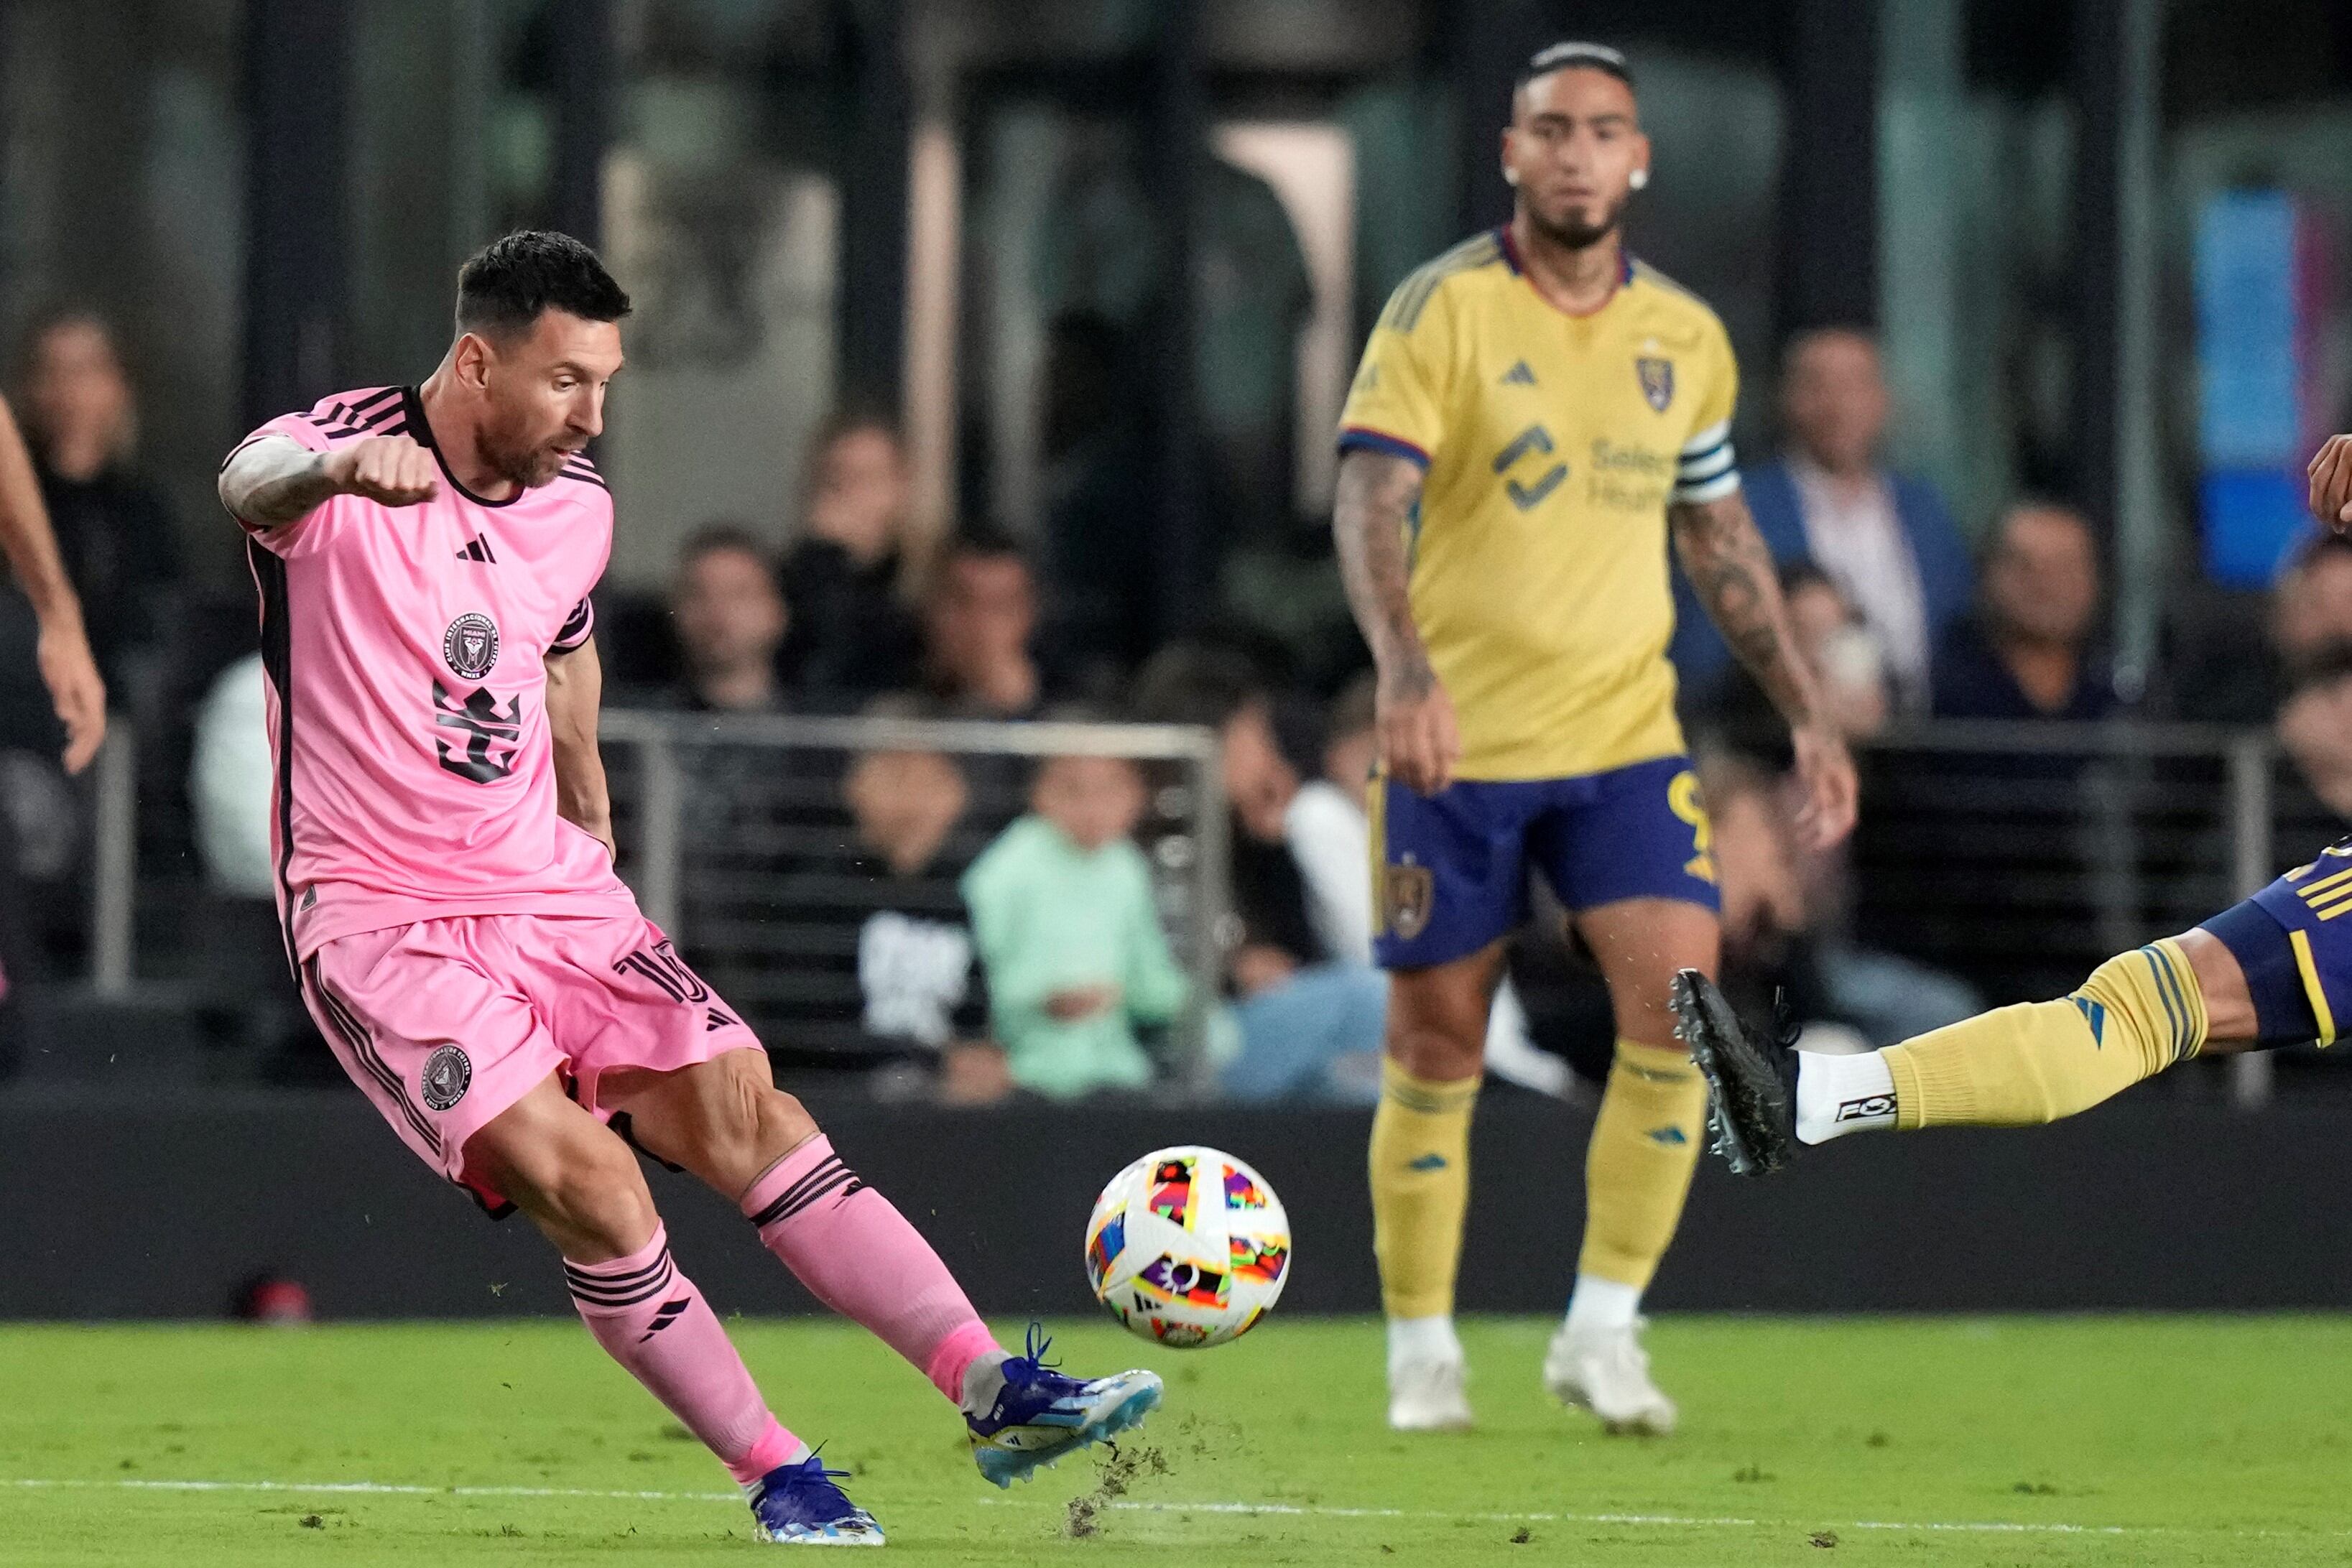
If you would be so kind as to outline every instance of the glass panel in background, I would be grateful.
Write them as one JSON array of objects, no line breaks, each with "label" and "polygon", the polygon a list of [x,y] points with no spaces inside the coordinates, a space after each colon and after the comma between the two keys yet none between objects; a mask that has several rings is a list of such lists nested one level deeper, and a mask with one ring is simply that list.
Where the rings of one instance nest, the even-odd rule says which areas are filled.
[{"label": "glass panel in background", "polygon": [[[239,4],[227,0],[141,6],[28,0],[0,8],[0,347],[8,391],[44,471],[51,508],[116,710],[140,726],[141,863],[182,878],[193,875],[186,812],[187,714],[218,672],[252,643],[252,592],[211,490],[220,457],[243,431],[241,330],[247,175]],[[31,611],[14,586],[0,589],[0,960],[12,980],[80,979],[89,960],[90,784],[59,774],[48,701],[35,674]],[[112,339],[130,395],[105,460],[95,472],[61,476],[27,361],[29,330],[60,307],[92,311]],[[243,614],[206,618],[206,590],[235,598]],[[171,926],[185,901],[161,910],[151,926]]]},{"label": "glass panel in background", "polygon": [[[189,544],[214,542],[216,510],[209,490],[220,456],[238,435],[246,172],[237,0],[192,0],[163,6],[97,5],[60,0],[20,0],[0,10],[0,328],[14,394],[24,331],[37,314],[65,303],[95,307],[116,329],[139,402],[136,462],[165,488]],[[235,571],[235,552],[201,551],[192,559],[222,578]]]},{"label": "glass panel in background", "polygon": [[537,13],[493,0],[446,0],[443,4],[353,7],[351,14],[352,89],[347,218],[351,236],[350,330],[345,384],[414,384],[429,375],[448,348],[456,273],[465,258],[505,229],[496,222],[516,205],[495,198],[493,131]]},{"label": "glass panel in background", "polygon": [[2059,488],[2068,447],[2071,355],[2069,275],[2074,111],[2063,90],[2067,55],[2063,16],[2020,19],[2015,6],[1978,0],[1922,0],[1882,10],[1885,67],[1880,99],[1881,318],[1895,408],[1888,442],[1893,464],[1938,484],[1964,531],[1979,535],[2009,499],[2023,490]]},{"label": "glass panel in background", "polygon": [[[2325,589],[2336,569],[2322,567],[2294,615],[2272,613],[2269,588],[2277,567],[2311,537],[2302,466],[2326,433],[2352,427],[2352,13],[2326,0],[2282,0],[2252,26],[2242,7],[2181,0],[2167,6],[2156,229],[2162,291],[2159,389],[2166,482],[2179,527],[2167,630],[2168,695],[2179,717],[2267,724],[2288,696],[2288,668],[2352,637],[2352,620]],[[2315,831],[2282,847],[2299,861],[2326,835]],[[2308,743],[2341,727],[2331,722],[2294,729]],[[2309,760],[2334,777],[2347,765],[2317,750]]]},{"label": "glass panel in background", "polygon": [[[2352,20],[2327,4],[2280,6],[2276,25],[2250,28],[2235,9],[2183,0],[2170,7],[2166,51],[2165,166],[2158,220],[2169,297],[2186,308],[2169,311],[2164,351],[2173,477],[2184,493],[2200,495],[2209,574],[2260,587],[2282,552],[2308,534],[2301,466],[2324,435],[2352,421],[2352,80],[2342,68],[2352,45]],[[2251,337],[2249,307],[2274,326],[2275,375],[2244,358],[2256,345],[2221,339]],[[2227,407],[2200,407],[2199,388],[2231,394]],[[2266,298],[2234,298],[2252,287]],[[2242,537],[2213,537],[2216,527]]]},{"label": "glass panel in background", "polygon": [[833,7],[817,0],[628,0],[617,8],[620,97],[604,183],[605,254],[638,305],[628,331],[629,370],[616,385],[602,453],[622,516],[609,580],[620,589],[650,590],[667,580],[682,538],[709,522],[733,521],[781,547],[796,512],[805,438],[832,406],[838,195],[832,172],[838,111]]}]

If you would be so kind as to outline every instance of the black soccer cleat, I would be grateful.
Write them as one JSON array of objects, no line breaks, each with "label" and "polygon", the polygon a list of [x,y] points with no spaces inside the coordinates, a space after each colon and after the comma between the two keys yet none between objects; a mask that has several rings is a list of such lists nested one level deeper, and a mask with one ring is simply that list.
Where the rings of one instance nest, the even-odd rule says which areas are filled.
[{"label": "black soccer cleat", "polygon": [[1738,1176],[1761,1176],[1783,1168],[1796,1153],[1795,1117],[1797,1053],[1788,1040],[1763,1036],[1748,1028],[1713,982],[1694,969],[1676,972],[1671,985],[1671,1003],[1678,1020],[1677,1031],[1708,1085],[1711,1146]]}]

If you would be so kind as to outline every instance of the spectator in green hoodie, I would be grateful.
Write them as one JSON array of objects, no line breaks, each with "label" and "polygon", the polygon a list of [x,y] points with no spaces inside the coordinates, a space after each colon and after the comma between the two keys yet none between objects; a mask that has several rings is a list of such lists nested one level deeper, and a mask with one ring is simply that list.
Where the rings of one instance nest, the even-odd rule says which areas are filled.
[{"label": "spectator in green hoodie", "polygon": [[1073,1099],[1098,1090],[1143,1088],[1154,1071],[1136,1031],[1172,1021],[1187,998],[1187,980],[1173,960],[1155,906],[1148,862],[1131,837],[1145,808],[1145,783],[1134,762],[1110,758],[1064,755],[1043,762],[1032,784],[1031,811],[1010,825],[971,866],[961,883],[992,998],[992,1030],[1018,1087],[1055,1099]]}]

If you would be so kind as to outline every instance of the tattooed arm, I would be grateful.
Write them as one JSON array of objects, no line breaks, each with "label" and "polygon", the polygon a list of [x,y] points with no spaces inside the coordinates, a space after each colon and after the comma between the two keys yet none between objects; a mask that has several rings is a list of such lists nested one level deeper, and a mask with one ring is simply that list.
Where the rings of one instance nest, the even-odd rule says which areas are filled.
[{"label": "tattooed arm", "polygon": [[1811,674],[1797,650],[1780,591],[1778,574],[1741,494],[1736,490],[1709,501],[1673,503],[1668,522],[1678,555],[1702,604],[1734,651],[1790,726],[1798,769],[1810,799],[1803,818],[1818,845],[1825,847],[1841,840],[1853,826],[1857,789],[1853,767],[1842,737],[1828,720],[1820,704]]},{"label": "tattooed arm", "polygon": [[1376,705],[1381,763],[1386,773],[1420,793],[1432,794],[1447,787],[1460,749],[1454,713],[1412,617],[1407,583],[1406,526],[1423,486],[1423,468],[1409,458],[1358,447],[1343,454],[1338,475],[1333,523],[1337,553],[1350,607],[1375,659],[1378,674]]}]

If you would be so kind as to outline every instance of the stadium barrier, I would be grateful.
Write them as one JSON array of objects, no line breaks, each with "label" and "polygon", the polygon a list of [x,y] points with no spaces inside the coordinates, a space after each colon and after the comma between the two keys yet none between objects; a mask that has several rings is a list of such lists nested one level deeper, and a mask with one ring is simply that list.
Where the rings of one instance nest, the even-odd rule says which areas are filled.
[{"label": "stadium barrier", "polygon": [[[1870,943],[1964,975],[1996,1002],[2062,993],[2108,955],[2191,925],[2313,854],[2344,828],[2304,787],[2267,731],[2168,725],[1948,722],[1904,729],[1861,747],[1864,810],[1846,859],[1844,926]],[[844,935],[793,904],[812,884],[809,868],[843,864],[848,842],[839,779],[853,753],[894,747],[940,750],[963,759],[972,798],[960,847],[970,853],[1021,809],[1029,764],[1056,752],[1087,750],[1134,758],[1158,771],[1143,831],[1175,950],[1210,996],[1228,934],[1227,823],[1211,735],[1180,727],[699,714],[620,709],[604,716],[625,869],[648,909],[730,998],[772,1018],[803,1000],[810,958],[837,956]],[[186,883],[139,879],[136,737],[123,727],[101,751],[94,782],[90,964],[80,996],[159,1016],[175,1005],[166,965],[133,969],[142,922],[163,926],[162,904],[184,894]],[[2233,1100],[2255,1107],[2272,1093],[2273,1058],[2249,1054],[2228,1064]],[[1201,1083],[1202,1019],[1196,1010],[1171,1042],[1182,1083]]]},{"label": "stadium barrier", "polygon": [[[1850,851],[1850,925],[1871,944],[1961,974],[1996,1004],[2062,995],[2109,956],[2189,927],[2260,888],[2342,833],[2346,825],[2310,794],[2267,731],[2184,725],[1948,721],[1900,730],[1860,748],[1864,811]],[[2273,1085],[2273,1057],[2252,1053],[2231,1059],[2231,1098],[2249,1108],[2267,1102]]]},{"label": "stadium barrier", "polygon": [[[1649,1298],[1654,1310],[1817,1312],[2342,1309],[2352,1305],[2352,1207],[2294,1197],[2338,1167],[2352,1114],[2338,1097],[2300,1095],[2242,1114],[2159,1093],[2128,1097],[2053,1127],[1850,1138],[1801,1160],[1783,1177],[1747,1183],[1704,1161],[1678,1237]],[[11,1239],[9,1268],[0,1270],[0,1319],[215,1318],[242,1282],[264,1272],[299,1281],[329,1319],[571,1314],[552,1249],[520,1218],[494,1225],[404,1149],[356,1092],[202,1087],[143,1096],[120,1085],[17,1086],[0,1091],[0,1206]],[[896,1203],[938,1248],[980,1307],[1014,1333],[1025,1314],[1091,1312],[1081,1259],[1084,1223],[1101,1183],[1150,1148],[1193,1141],[1228,1149],[1260,1169],[1286,1202],[1297,1248],[1277,1322],[1298,1313],[1379,1310],[1364,1166],[1368,1113],[1334,1108],[1128,1103],[1080,1112],[1031,1103],[982,1111],[854,1100],[811,1104],[848,1165]],[[1578,1255],[1589,1109],[1498,1089],[1484,1096],[1474,1130],[1472,1193],[1459,1297],[1465,1312],[1558,1312]],[[690,1180],[647,1168],[676,1253],[723,1314],[816,1311],[728,1202]]]},{"label": "stadium barrier", "polygon": [[857,929],[835,913],[858,848],[844,790],[852,760],[867,753],[937,753],[958,760],[969,800],[942,863],[964,866],[1026,808],[1030,772],[1044,758],[1081,755],[1126,758],[1147,770],[1147,807],[1136,834],[1152,869],[1155,895],[1176,958],[1192,978],[1192,1000],[1167,1045],[1173,1086],[1206,1093],[1212,1081],[1208,1024],[1230,943],[1229,827],[1215,734],[1182,726],[709,714],[642,710],[610,710],[601,724],[625,872],[648,915],[765,1037],[782,1050],[854,1060],[855,1042],[795,1040],[792,1020],[840,998],[823,991],[856,982],[838,961],[854,954]]}]

